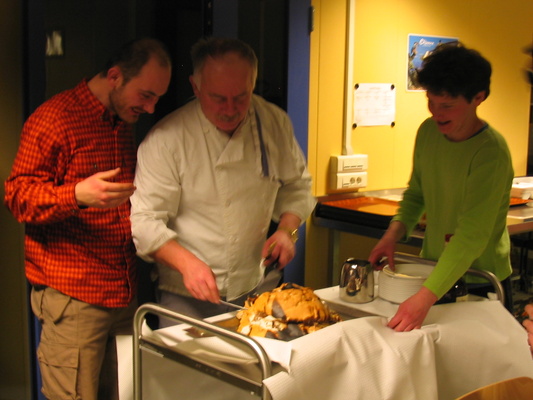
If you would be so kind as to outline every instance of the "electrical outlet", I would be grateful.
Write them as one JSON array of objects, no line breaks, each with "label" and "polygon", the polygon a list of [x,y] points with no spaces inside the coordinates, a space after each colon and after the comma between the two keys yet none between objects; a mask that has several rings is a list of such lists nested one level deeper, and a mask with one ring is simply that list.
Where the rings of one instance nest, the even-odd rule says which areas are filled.
[{"label": "electrical outlet", "polygon": [[359,172],[339,173],[335,174],[330,185],[330,189],[333,191],[348,191],[360,188],[367,187],[367,172],[365,171],[363,172]]},{"label": "electrical outlet", "polygon": [[342,173],[360,171],[366,171],[368,167],[368,155],[364,154],[356,154],[352,155],[347,155],[331,156],[331,164],[330,168],[337,173]]}]

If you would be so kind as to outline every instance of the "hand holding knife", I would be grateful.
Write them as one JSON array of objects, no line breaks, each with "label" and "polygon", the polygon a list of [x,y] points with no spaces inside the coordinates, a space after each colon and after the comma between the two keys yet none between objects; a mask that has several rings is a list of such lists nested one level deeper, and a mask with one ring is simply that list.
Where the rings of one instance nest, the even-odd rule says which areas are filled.
[{"label": "hand holding knife", "polygon": [[[261,279],[252,292],[255,295],[274,289],[280,281],[282,276],[281,271],[277,270],[278,263],[278,259],[274,260],[269,264],[265,266],[265,261],[272,257],[272,252],[276,245],[276,240],[270,244],[268,249],[268,253],[266,257],[262,258],[260,262],[260,268],[262,272]],[[246,309],[246,308],[236,304],[226,301],[220,300],[220,304],[222,304],[233,308],[240,309]]]}]

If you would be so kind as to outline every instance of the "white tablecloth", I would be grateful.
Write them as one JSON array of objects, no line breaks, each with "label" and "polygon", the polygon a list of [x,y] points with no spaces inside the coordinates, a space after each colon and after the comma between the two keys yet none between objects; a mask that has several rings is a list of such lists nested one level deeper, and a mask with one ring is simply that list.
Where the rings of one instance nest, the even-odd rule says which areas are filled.
[{"label": "white tablecloth", "polygon": [[[452,399],[477,388],[497,381],[520,376],[533,377],[533,361],[530,354],[525,331],[498,301],[456,303],[432,307],[422,329],[398,334],[385,326],[387,319],[395,312],[396,306],[378,299],[371,303],[350,306],[381,315],[346,321],[290,342],[290,364],[287,370],[276,374],[264,381],[274,400],[329,400],[357,399],[442,400]],[[327,288],[316,293],[324,299],[337,301],[338,288]],[[127,376],[131,376],[131,366],[121,378],[122,400],[129,399]],[[211,386],[199,397],[205,399],[220,398],[222,392]],[[166,393],[164,387],[169,379],[152,370],[156,378],[161,376],[161,394]],[[119,359],[123,360],[122,365],[126,365],[128,353],[132,350],[131,342]],[[268,343],[262,346],[269,352]]]}]

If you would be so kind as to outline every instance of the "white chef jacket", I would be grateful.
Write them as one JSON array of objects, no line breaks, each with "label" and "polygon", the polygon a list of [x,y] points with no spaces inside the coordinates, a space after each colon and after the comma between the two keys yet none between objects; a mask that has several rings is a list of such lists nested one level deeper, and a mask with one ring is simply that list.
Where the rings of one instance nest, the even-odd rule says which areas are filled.
[{"label": "white chef jacket", "polygon": [[[139,257],[152,262],[150,255],[169,240],[174,239],[211,267],[215,274],[220,294],[231,300],[253,289],[259,282],[261,252],[271,220],[278,221],[283,212],[293,213],[305,221],[312,211],[315,201],[311,193],[311,178],[302,152],[295,139],[291,122],[284,111],[254,94],[248,114],[236,132],[230,137],[219,131],[205,118],[198,100],[194,100],[167,116],[154,126],[139,148],[135,182],[136,190],[131,199],[132,207],[131,215],[133,238]],[[166,266],[158,265],[159,288],[170,292],[189,296],[180,273]],[[268,174],[262,164],[262,153],[266,155]]]}]

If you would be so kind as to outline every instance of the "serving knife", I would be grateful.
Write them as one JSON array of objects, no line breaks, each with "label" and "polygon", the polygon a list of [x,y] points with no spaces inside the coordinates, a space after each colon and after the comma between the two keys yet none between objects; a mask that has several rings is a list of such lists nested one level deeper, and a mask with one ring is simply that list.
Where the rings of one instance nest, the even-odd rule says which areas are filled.
[{"label": "serving knife", "polygon": [[241,310],[247,309],[245,307],[229,302],[221,300],[220,299],[220,304],[224,305]]}]

